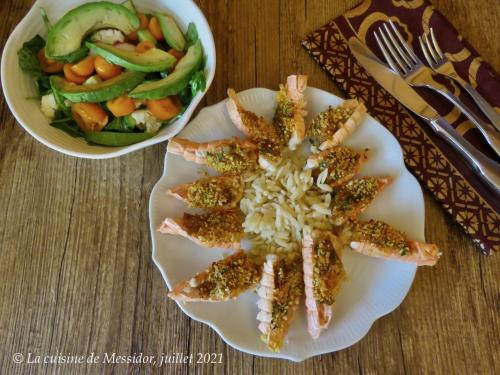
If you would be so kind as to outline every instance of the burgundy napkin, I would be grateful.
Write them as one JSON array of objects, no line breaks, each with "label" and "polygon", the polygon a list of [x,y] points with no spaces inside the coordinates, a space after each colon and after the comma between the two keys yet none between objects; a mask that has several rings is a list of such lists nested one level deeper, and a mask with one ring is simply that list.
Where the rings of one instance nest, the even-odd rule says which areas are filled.
[{"label": "burgundy napkin", "polygon": [[[433,28],[441,48],[452,62],[458,74],[480,92],[496,109],[500,110],[500,76],[479,55],[474,49],[457,31],[441,13],[425,0],[365,0],[361,4],[336,18],[304,38],[302,44],[308,52],[333,78],[343,89],[347,96],[363,101],[371,115],[377,118],[398,140],[402,147],[406,164],[420,181],[474,240],[481,252],[488,255],[500,249],[500,196],[478,178],[469,165],[458,154],[455,150],[435,134],[426,123],[413,116],[386,91],[359,65],[349,49],[348,40],[356,36],[384,61],[372,33],[389,17],[423,61],[424,57],[418,44],[418,36]],[[455,108],[440,96],[425,89],[417,89],[421,95],[467,139],[488,156],[495,160],[499,159],[468,120]],[[436,78],[441,83],[445,84],[482,118],[487,120],[466,93],[456,84],[446,79]]]}]

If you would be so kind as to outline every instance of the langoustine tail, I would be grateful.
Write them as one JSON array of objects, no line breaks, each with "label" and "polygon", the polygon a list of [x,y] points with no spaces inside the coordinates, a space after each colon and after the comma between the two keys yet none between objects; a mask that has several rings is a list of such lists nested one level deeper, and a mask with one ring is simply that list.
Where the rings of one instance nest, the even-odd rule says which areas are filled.
[{"label": "langoustine tail", "polygon": [[175,137],[170,140],[167,148],[167,152],[184,157],[188,161],[194,162],[200,164],[206,164],[206,158],[200,155],[199,151],[204,151],[204,144],[197,143],[183,138]]},{"label": "langoustine tail", "polygon": [[230,88],[227,91],[228,96],[228,100],[226,105],[229,116],[234,125],[243,133],[248,136],[250,135],[250,131],[244,121],[242,114],[242,112],[244,109],[234,89]]},{"label": "langoustine tail", "polygon": [[437,245],[415,241],[409,241],[409,245],[410,249],[414,249],[415,253],[414,257],[417,265],[422,266],[424,265],[431,266],[435,265],[441,255],[441,253]]},{"label": "langoustine tail", "polygon": [[190,236],[188,234],[183,227],[182,222],[183,222],[181,218],[176,219],[168,217],[164,219],[164,220],[158,228],[159,232],[164,234],[181,235],[186,237]]},{"label": "langoustine tail", "polygon": [[187,280],[180,283],[171,290],[168,295],[171,299],[182,302],[187,302],[210,301],[201,297],[199,290],[193,286],[193,280],[198,284],[206,280],[208,276],[208,272],[204,271],[195,275],[191,280]]},{"label": "langoustine tail", "polygon": [[288,143],[288,147],[293,150],[297,148],[302,142],[305,137],[306,129],[304,117],[308,114],[305,110],[306,102],[304,96],[305,89],[307,88],[307,75],[291,75],[287,77],[287,96],[294,102],[295,108],[295,112],[293,117],[294,127],[291,137]]},{"label": "langoustine tail", "polygon": [[350,246],[353,250],[364,255],[380,258],[396,260],[404,262],[416,264],[418,266],[432,266],[436,264],[441,254],[437,246],[433,244],[429,244],[416,241],[409,241],[409,246],[412,251],[410,254],[400,254],[399,252],[381,249],[375,244],[367,242],[355,241],[351,241]]},{"label": "langoustine tail", "polygon": [[307,85],[308,77],[305,75],[291,75],[287,77],[287,89],[289,97],[296,103],[302,111],[305,106],[305,102],[304,95]]},{"label": "langoustine tail", "polygon": [[186,202],[187,201],[188,189],[189,184],[182,184],[173,187],[167,190],[166,194],[174,197],[184,202]]},{"label": "langoustine tail", "polygon": [[259,311],[256,318],[259,322],[258,328],[263,335],[269,335],[271,329],[270,328],[272,317],[272,309],[273,297],[275,289],[274,276],[274,263],[277,259],[276,255],[271,254],[266,257],[266,260],[263,266],[262,275],[259,288],[258,287],[257,293],[259,297],[257,304]]}]

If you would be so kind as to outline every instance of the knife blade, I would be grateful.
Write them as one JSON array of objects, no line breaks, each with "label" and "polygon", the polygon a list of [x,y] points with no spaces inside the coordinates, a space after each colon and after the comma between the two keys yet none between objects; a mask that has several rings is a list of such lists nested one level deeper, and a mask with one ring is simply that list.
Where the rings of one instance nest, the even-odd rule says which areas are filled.
[{"label": "knife blade", "polygon": [[500,165],[494,161],[485,156],[463,137],[430,105],[410,86],[396,73],[387,65],[380,61],[374,53],[356,37],[351,37],[348,43],[351,51],[361,66],[387,91],[404,106],[427,122],[435,132],[456,149],[471,165],[482,178],[487,183],[498,193],[500,193]]}]

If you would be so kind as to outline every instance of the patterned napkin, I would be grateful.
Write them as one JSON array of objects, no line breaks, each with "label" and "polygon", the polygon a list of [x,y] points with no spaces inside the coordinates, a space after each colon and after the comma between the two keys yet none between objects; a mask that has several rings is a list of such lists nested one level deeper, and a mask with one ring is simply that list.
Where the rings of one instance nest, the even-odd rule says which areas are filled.
[{"label": "patterned napkin", "polygon": [[[357,62],[348,47],[348,39],[356,36],[384,61],[373,35],[373,31],[389,18],[398,25],[398,29],[420,57],[425,61],[418,42],[418,36],[429,31],[429,27],[433,27],[438,42],[460,76],[478,90],[496,109],[500,110],[500,77],[478,54],[439,11],[425,0],[365,0],[359,5],[310,34],[301,42],[308,52],[333,78],[343,89],[348,96],[363,101],[372,115],[391,131],[401,144],[406,164],[442,205],[473,239],[482,253],[489,255],[500,248],[500,196],[483,183],[455,150],[437,136],[428,125],[412,115],[373,79]],[[468,140],[494,160],[500,161],[474,127],[458,110],[440,96],[425,89],[418,89],[419,93]],[[487,121],[471,99],[459,86],[444,79],[437,78],[441,83],[445,84],[478,114]]]}]

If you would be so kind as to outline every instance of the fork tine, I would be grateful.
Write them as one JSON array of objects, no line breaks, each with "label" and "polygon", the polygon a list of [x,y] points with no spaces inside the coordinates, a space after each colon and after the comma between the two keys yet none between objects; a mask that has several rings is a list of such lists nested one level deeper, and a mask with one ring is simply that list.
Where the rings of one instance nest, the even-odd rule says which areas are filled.
[{"label": "fork tine", "polygon": [[409,55],[410,55],[416,65],[419,61],[419,60],[417,56],[404,39],[391,19],[388,20],[401,44],[405,49]]},{"label": "fork tine", "polygon": [[432,58],[430,54],[427,49],[427,46],[424,40],[420,35],[419,38],[420,45],[426,60],[431,67],[434,67],[436,64],[434,60]]},{"label": "fork tine", "polygon": [[389,37],[392,43],[399,53],[399,55],[403,58],[406,63],[408,68],[411,68],[413,64],[407,55],[400,46],[400,45],[396,40],[393,35],[393,34],[389,29],[386,22],[383,25],[386,31],[386,33]]},{"label": "fork tine", "polygon": [[444,55],[441,49],[440,48],[438,43],[435,37],[435,36],[432,26],[430,29],[431,37],[434,49],[435,49],[441,61],[444,57]]},{"label": "fork tine", "polygon": [[440,61],[440,60],[432,45],[428,36],[428,34],[424,34],[423,37],[425,41],[427,48],[432,56],[434,60],[436,63]]},{"label": "fork tine", "polygon": [[396,51],[386,35],[382,27],[379,27],[379,33],[386,47],[390,53],[392,58],[392,59],[396,61],[398,65],[400,70],[405,74],[410,71],[410,67],[407,67]]},{"label": "fork tine", "polygon": [[386,60],[393,70],[399,74],[403,74],[396,63],[393,59],[381,40],[378,35],[377,31],[375,31],[374,34],[378,45],[384,56]]}]

